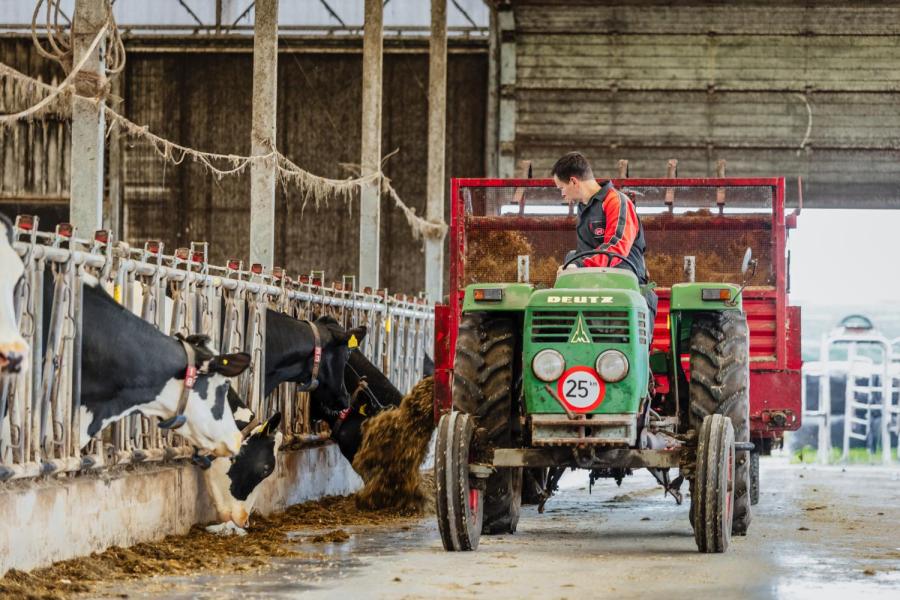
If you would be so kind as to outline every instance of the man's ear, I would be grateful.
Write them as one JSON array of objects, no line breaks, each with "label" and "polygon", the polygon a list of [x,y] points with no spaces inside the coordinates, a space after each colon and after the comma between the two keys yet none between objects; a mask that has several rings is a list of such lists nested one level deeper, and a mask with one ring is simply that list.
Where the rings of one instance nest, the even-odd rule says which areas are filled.
[{"label": "man's ear", "polygon": [[244,352],[231,354],[219,355],[210,360],[209,371],[218,373],[228,377],[234,377],[240,374],[249,366],[251,358],[249,354]]}]

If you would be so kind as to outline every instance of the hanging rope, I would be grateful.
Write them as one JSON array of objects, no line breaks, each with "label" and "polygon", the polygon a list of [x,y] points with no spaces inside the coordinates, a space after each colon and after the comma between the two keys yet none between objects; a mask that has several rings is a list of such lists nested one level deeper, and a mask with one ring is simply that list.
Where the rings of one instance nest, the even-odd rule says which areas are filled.
[{"label": "hanging rope", "polygon": [[[84,58],[60,85],[56,87],[43,83],[0,62],[0,77],[12,80],[15,85],[24,86],[29,92],[36,90],[46,94],[40,102],[16,114],[0,116],[0,126],[9,126],[16,121],[31,118],[56,99],[64,94],[104,107],[106,118],[110,126],[117,124],[122,134],[145,141],[166,161],[176,165],[183,163],[187,157],[200,164],[218,178],[242,173],[251,163],[260,162],[269,165],[273,163],[279,175],[284,182],[293,184],[303,192],[303,207],[312,199],[317,208],[331,196],[350,204],[354,192],[366,185],[379,181],[381,190],[389,195],[397,208],[403,212],[415,238],[443,239],[448,227],[443,221],[428,221],[415,214],[415,210],[403,202],[382,169],[374,173],[343,179],[335,179],[318,176],[300,167],[273,147],[265,154],[251,156],[208,152],[195,149],[171,141],[152,132],[145,126],[138,125],[105,104],[105,98],[85,96],[75,91],[73,82],[84,67]],[[105,30],[101,30],[90,47],[92,52],[102,38]]]},{"label": "hanging rope", "polygon": [[[45,58],[59,63],[66,73],[72,71],[74,44],[72,38],[73,23],[66,25],[60,23],[60,17],[69,20],[62,11],[60,0],[37,0],[32,17],[31,30],[33,43],[38,53]],[[111,3],[107,0],[106,5],[106,22],[104,29],[108,35],[104,58],[105,72],[107,76],[115,76],[124,69],[126,57],[124,43],[115,21]],[[46,6],[44,27],[37,25],[42,6]],[[49,48],[45,47],[39,35],[39,28],[44,30]]]}]

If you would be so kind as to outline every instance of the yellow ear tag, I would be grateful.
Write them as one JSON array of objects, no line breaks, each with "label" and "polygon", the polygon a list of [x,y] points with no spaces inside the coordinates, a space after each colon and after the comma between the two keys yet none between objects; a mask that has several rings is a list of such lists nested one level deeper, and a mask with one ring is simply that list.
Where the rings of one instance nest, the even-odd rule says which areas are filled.
[{"label": "yellow ear tag", "polygon": [[352,349],[357,348],[359,344],[357,339],[355,335],[351,335],[351,337],[348,342],[348,347]]},{"label": "yellow ear tag", "polygon": [[222,361],[221,360],[223,366],[228,364],[228,360],[227,358],[223,358]]}]

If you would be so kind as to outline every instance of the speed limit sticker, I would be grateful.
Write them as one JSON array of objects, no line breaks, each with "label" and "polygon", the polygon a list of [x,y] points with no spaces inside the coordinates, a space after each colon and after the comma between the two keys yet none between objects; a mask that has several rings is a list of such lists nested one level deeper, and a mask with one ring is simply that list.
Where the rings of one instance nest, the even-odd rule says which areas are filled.
[{"label": "speed limit sticker", "polygon": [[605,384],[591,368],[583,366],[577,366],[571,368],[564,373],[558,382],[557,390],[558,396],[568,408],[574,412],[587,412],[593,410],[601,404],[605,394]]}]

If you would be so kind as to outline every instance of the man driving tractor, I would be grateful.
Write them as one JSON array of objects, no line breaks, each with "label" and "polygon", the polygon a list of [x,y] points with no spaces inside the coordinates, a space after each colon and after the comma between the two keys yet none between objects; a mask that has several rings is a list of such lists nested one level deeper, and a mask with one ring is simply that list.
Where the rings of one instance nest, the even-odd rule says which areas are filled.
[{"label": "man driving tractor", "polygon": [[[633,272],[642,286],[649,282],[644,256],[646,246],[643,228],[634,204],[627,195],[616,190],[611,181],[598,182],[587,159],[580,152],[569,152],[556,161],[551,171],[556,186],[569,204],[577,203],[576,235],[577,239],[576,250],[569,252],[566,258],[567,263],[572,257],[585,254],[567,267],[610,267],[627,269]],[[646,288],[645,296],[650,314],[650,322],[654,323],[658,301],[656,293],[650,288]],[[609,254],[589,254],[594,251],[604,251]]]}]

